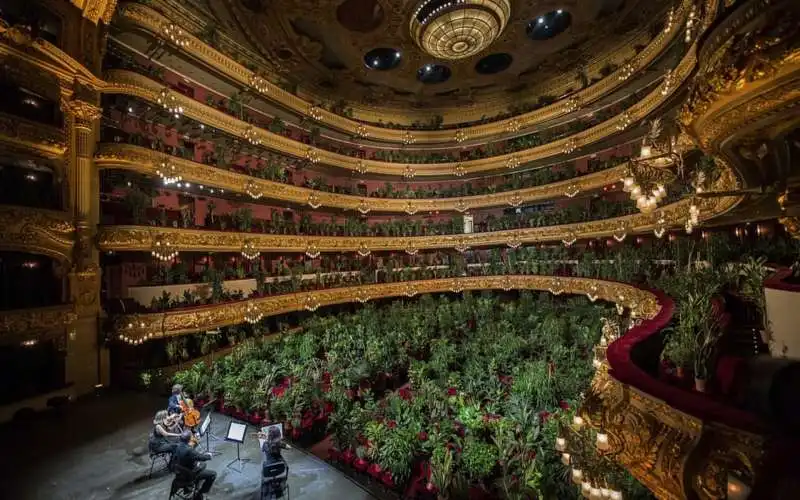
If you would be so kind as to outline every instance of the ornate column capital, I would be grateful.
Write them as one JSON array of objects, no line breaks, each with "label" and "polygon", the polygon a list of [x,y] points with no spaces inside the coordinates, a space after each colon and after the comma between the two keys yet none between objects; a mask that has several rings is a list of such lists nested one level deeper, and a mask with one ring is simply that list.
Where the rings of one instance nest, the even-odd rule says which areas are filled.
[{"label": "ornate column capital", "polygon": [[100,118],[102,114],[102,108],[93,104],[80,100],[72,99],[66,100],[61,101],[61,109],[68,117],[72,119],[76,127],[91,128],[94,121]]}]

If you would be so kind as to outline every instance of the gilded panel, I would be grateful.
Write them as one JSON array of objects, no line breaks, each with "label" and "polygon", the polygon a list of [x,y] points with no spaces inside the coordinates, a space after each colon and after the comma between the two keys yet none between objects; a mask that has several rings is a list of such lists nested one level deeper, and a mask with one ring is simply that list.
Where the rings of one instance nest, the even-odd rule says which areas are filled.
[{"label": "gilded panel", "polygon": [[260,313],[269,316],[307,309],[314,310],[323,306],[388,297],[412,296],[418,294],[453,291],[492,289],[522,289],[551,291],[558,287],[558,293],[581,294],[592,294],[601,299],[636,308],[641,318],[652,318],[659,312],[660,307],[654,294],[627,284],[584,278],[518,275],[514,276],[483,276],[412,281],[376,284],[279,295],[181,310],[118,317],[115,323],[117,334],[124,340],[137,343],[152,338],[179,335],[242,323],[247,312],[249,304],[254,304]]},{"label": "gilded panel", "polygon": [[0,343],[12,342],[59,331],[63,331],[66,327],[75,321],[76,317],[71,305],[4,311],[0,312]]},{"label": "gilded panel", "polygon": [[14,206],[0,206],[0,247],[8,250],[40,254],[48,256],[62,262],[70,262],[72,258],[73,241],[75,229],[66,212],[62,212]]},{"label": "gilded panel", "polygon": [[410,203],[415,211],[456,211],[506,205],[515,206],[523,203],[563,197],[568,187],[575,185],[581,191],[591,191],[619,181],[624,174],[625,166],[615,167],[591,174],[550,184],[489,194],[454,198],[408,199],[374,198],[332,193],[266,180],[155,152],[146,148],[122,144],[107,143],[100,146],[95,162],[98,168],[116,168],[130,170],[149,175],[154,175],[161,162],[165,160],[176,166],[184,180],[191,183],[214,186],[233,192],[246,193],[248,188],[261,193],[265,198],[305,204],[313,193],[320,206],[350,210],[408,213]]}]

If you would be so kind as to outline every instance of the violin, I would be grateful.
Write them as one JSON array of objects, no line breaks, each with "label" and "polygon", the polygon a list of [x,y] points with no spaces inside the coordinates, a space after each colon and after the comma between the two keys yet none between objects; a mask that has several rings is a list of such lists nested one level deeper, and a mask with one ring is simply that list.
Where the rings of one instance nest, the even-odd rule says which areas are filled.
[{"label": "violin", "polygon": [[195,409],[193,405],[186,402],[186,401],[182,396],[179,400],[179,404],[181,409],[183,413],[184,425],[189,428],[194,428],[200,424],[200,420],[201,416],[199,410]]}]

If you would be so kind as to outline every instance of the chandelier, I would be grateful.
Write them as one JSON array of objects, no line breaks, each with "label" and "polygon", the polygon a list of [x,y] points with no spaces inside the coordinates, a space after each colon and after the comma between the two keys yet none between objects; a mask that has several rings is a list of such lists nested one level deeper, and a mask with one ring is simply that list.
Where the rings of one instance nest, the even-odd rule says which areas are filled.
[{"label": "chandelier", "polygon": [[509,291],[513,289],[514,288],[514,284],[511,279],[510,276],[505,276],[501,285],[503,290],[505,291]]},{"label": "chandelier", "polygon": [[594,302],[599,298],[598,294],[599,288],[597,284],[593,284],[589,287],[589,291],[585,294],[590,301],[590,302]]},{"label": "chandelier", "polygon": [[356,298],[358,302],[363,304],[370,300],[371,296],[367,290],[363,288],[359,288],[356,293]]},{"label": "chandelier", "polygon": [[478,54],[487,48],[495,41],[505,28],[511,15],[511,0],[420,0],[410,20],[409,27],[411,36],[422,50],[437,59],[450,60],[458,60]]},{"label": "chandelier", "polygon": [[359,256],[364,257],[370,255],[371,251],[365,242],[361,242],[357,251],[357,252]]},{"label": "chandelier", "polygon": [[260,308],[252,301],[248,301],[244,315],[244,320],[251,324],[255,324],[259,322],[264,317],[264,313],[260,311]]},{"label": "chandelier", "polygon": [[674,149],[675,143],[674,139],[659,141],[661,134],[660,119],[655,119],[652,124],[650,133],[643,140],[639,156],[632,159],[626,172],[622,179],[623,189],[636,204],[637,208],[644,214],[652,213],[667,194],[665,185],[675,180],[676,176],[671,169],[676,167],[679,171],[682,167],[682,158]]},{"label": "chandelier", "polygon": [[580,107],[580,101],[577,96],[573,96],[568,99],[564,105],[564,113],[566,114],[571,113],[577,111]]},{"label": "chandelier", "polygon": [[565,190],[564,195],[569,198],[573,198],[579,194],[580,192],[580,188],[578,184],[576,183],[570,183]]},{"label": "chandelier", "polygon": [[263,196],[263,192],[259,190],[257,184],[253,180],[249,180],[244,187],[246,192],[251,198],[255,199],[259,199]]},{"label": "chandelier", "polygon": [[635,72],[635,67],[632,60],[624,64],[620,71],[618,78],[622,81],[626,80],[632,76]]},{"label": "chandelier", "polygon": [[662,96],[668,95],[671,89],[673,82],[673,74],[671,69],[667,69],[663,81],[663,86],[661,92]]},{"label": "chandelier", "polygon": [[269,88],[267,80],[263,77],[253,72],[249,80],[249,86],[253,89],[262,94],[268,92]]},{"label": "chandelier", "polygon": [[315,244],[311,243],[309,243],[306,248],[305,253],[307,257],[314,259],[320,256],[320,252],[318,248]]},{"label": "chandelier", "polygon": [[692,234],[693,228],[699,225],[699,218],[700,212],[698,207],[693,200],[689,208],[689,213],[685,225],[685,229],[687,234]]},{"label": "chandelier", "polygon": [[166,23],[162,28],[162,30],[167,39],[177,46],[183,48],[189,46],[189,39],[187,34],[179,27],[172,23]]},{"label": "chandelier", "polygon": [[321,204],[319,196],[315,193],[310,193],[307,202],[309,206],[313,209],[315,209],[319,208],[322,204]]},{"label": "chandelier", "polygon": [[675,12],[674,8],[670,8],[670,9],[668,13],[667,18],[664,29],[664,33],[669,33],[672,29],[675,18]]},{"label": "chandelier", "polygon": [[522,244],[522,240],[519,234],[515,234],[509,238],[506,243],[508,247],[512,249],[516,249],[520,247]]},{"label": "chandelier", "polygon": [[321,305],[319,301],[316,296],[312,294],[307,296],[304,302],[304,308],[309,311],[313,312],[317,310]]},{"label": "chandelier", "polygon": [[508,202],[510,206],[514,207],[518,207],[522,204],[523,200],[522,196],[518,194],[515,193],[509,198]]},{"label": "chandelier", "polygon": [[356,128],[356,136],[359,138],[365,138],[369,136],[366,126],[363,124],[359,123]]},{"label": "chandelier", "polygon": [[418,292],[417,287],[415,284],[411,283],[407,283],[405,287],[405,288],[404,292],[407,297],[411,297],[415,296]]},{"label": "chandelier", "polygon": [[577,241],[577,235],[573,232],[571,231],[566,237],[562,239],[562,243],[566,246],[564,247],[569,247]]},{"label": "chandelier", "polygon": [[306,159],[312,163],[313,164],[317,164],[320,160],[320,156],[317,150],[313,148],[309,147],[306,151],[305,155]]},{"label": "chandelier", "polygon": [[367,166],[366,166],[364,161],[360,159],[357,162],[356,166],[356,170],[359,174],[363,175],[364,174],[368,171]]},{"label": "chandelier", "polygon": [[469,205],[462,199],[458,199],[455,204],[454,207],[458,212],[462,213],[466,212],[469,208]]},{"label": "chandelier", "polygon": [[403,175],[404,178],[411,179],[415,177],[416,175],[416,169],[415,169],[409,165],[407,165],[404,170]]},{"label": "chandelier", "polygon": [[564,291],[563,281],[558,277],[553,279],[550,286],[548,289],[550,293],[557,296],[563,293]]},{"label": "chandelier", "polygon": [[569,138],[565,143],[562,148],[562,153],[565,154],[570,154],[577,150],[578,145],[576,140],[573,138]]},{"label": "chandelier", "polygon": [[663,212],[661,212],[655,224],[654,229],[654,234],[657,238],[661,238],[665,234],[666,230],[666,220]]},{"label": "chandelier", "polygon": [[308,115],[313,119],[317,121],[321,121],[322,113],[320,108],[314,105],[310,105],[308,109]]},{"label": "chandelier", "polygon": [[508,169],[512,169],[516,168],[520,165],[520,161],[518,157],[515,155],[510,156],[506,161],[506,166]]},{"label": "chandelier", "polygon": [[506,125],[506,131],[510,133],[514,133],[519,131],[521,128],[521,124],[519,120],[515,118],[512,118]]},{"label": "chandelier", "polygon": [[697,8],[695,4],[692,4],[686,23],[685,33],[685,37],[684,39],[685,43],[690,43],[692,39],[696,25],[697,21]]},{"label": "chandelier", "polygon": [[154,241],[151,251],[151,255],[155,258],[163,262],[173,261],[178,255],[178,251],[173,247],[169,241],[165,241],[162,237]]},{"label": "chandelier", "polygon": [[465,175],[466,171],[465,167],[460,163],[453,167],[453,171],[452,172],[454,176],[458,177],[462,177]]},{"label": "chandelier", "polygon": [[632,117],[630,113],[626,110],[620,117],[619,121],[617,125],[617,130],[622,131],[628,128],[632,123]]},{"label": "chandelier", "polygon": [[362,214],[363,215],[365,215],[370,212],[371,209],[368,202],[365,200],[361,200],[357,208],[358,212]]},{"label": "chandelier", "polygon": [[612,234],[613,238],[618,242],[624,241],[627,236],[628,231],[626,226],[623,222],[618,227]]},{"label": "chandelier", "polygon": [[162,180],[165,185],[169,185],[178,183],[183,180],[182,176],[180,175],[176,166],[166,161],[162,161],[159,167],[157,168],[156,173]]},{"label": "chandelier", "polygon": [[467,133],[462,129],[458,129],[455,134],[454,138],[455,142],[460,143],[464,142],[467,138]]},{"label": "chandelier", "polygon": [[418,252],[418,248],[411,243],[410,242],[406,244],[404,251],[409,255],[416,255]]},{"label": "chandelier", "polygon": [[404,210],[408,215],[413,215],[417,213],[418,209],[415,204],[410,201],[408,202],[407,202],[405,207]]},{"label": "chandelier", "polygon": [[261,252],[257,250],[253,241],[251,240],[246,240],[243,245],[241,252],[241,255],[245,258],[249,260],[254,260],[258,258]]},{"label": "chandelier", "polygon": [[168,88],[163,88],[160,92],[157,98],[157,103],[163,107],[166,111],[177,119],[184,112],[184,108],[180,106],[176,97]]},{"label": "chandelier", "polygon": [[257,130],[253,126],[248,126],[244,131],[242,135],[251,145],[257,146],[261,144],[262,140]]},{"label": "chandelier", "polygon": [[403,144],[408,145],[412,144],[416,142],[416,138],[409,131],[405,131],[402,136],[402,140]]},{"label": "chandelier", "polygon": [[467,251],[470,247],[466,242],[466,240],[462,239],[461,239],[455,244],[454,249],[461,253],[463,253]]},{"label": "chandelier", "polygon": [[456,278],[454,278],[451,285],[451,288],[450,288],[453,293],[461,293],[464,289],[463,283],[462,283],[460,279]]}]

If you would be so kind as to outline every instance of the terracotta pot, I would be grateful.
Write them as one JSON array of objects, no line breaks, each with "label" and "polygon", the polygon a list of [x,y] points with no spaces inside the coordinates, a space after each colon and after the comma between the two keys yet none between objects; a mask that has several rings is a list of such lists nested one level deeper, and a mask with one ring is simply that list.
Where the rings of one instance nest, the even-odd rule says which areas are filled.
[{"label": "terracotta pot", "polygon": [[685,377],[685,371],[684,367],[679,367],[681,366],[677,367],[676,368],[676,377],[679,379],[684,379]]},{"label": "terracotta pot", "polygon": [[695,390],[698,392],[705,393],[706,391],[706,381],[705,379],[695,378]]}]

